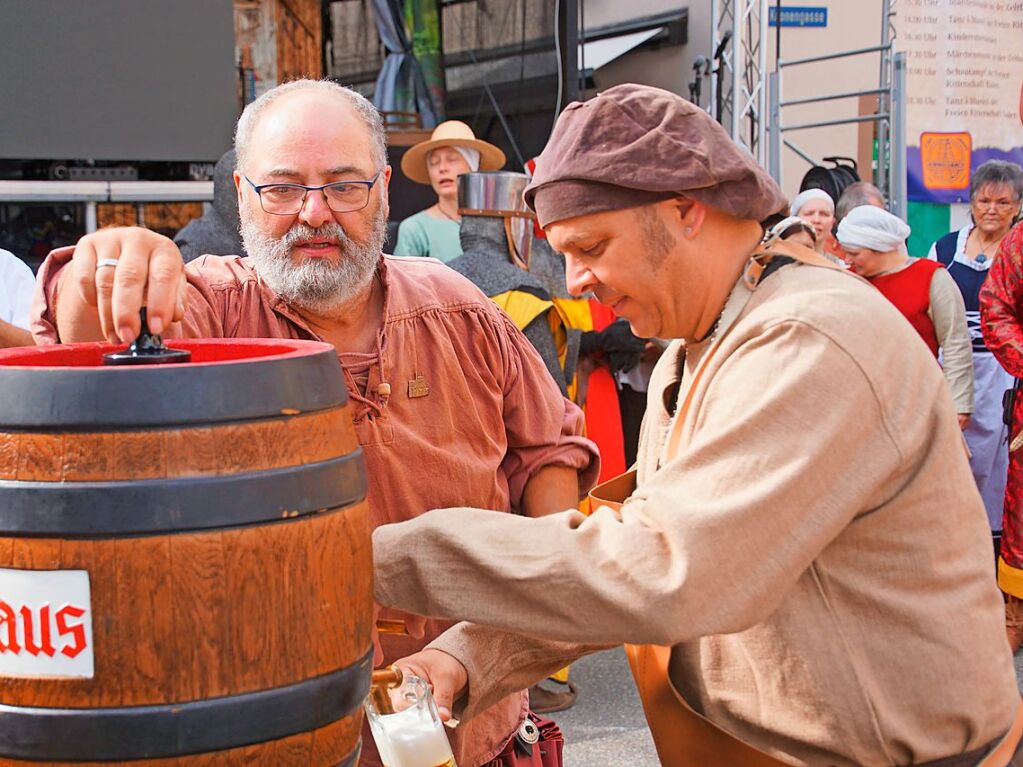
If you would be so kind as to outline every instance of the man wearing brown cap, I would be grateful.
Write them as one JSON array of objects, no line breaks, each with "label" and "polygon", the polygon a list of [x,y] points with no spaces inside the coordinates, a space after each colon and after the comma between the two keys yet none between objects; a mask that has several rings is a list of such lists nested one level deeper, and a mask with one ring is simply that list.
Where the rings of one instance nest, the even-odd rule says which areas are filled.
[{"label": "man wearing brown cap", "polygon": [[509,689],[524,686],[577,656],[609,644],[632,643],[630,655],[660,758],[666,765],[1010,765],[1023,725],[999,596],[992,576],[985,514],[969,471],[953,406],[938,365],[903,318],[867,284],[787,242],[758,249],[762,219],[785,206],[777,185],[698,108],[662,90],[623,84],[561,115],[526,195],[554,247],[565,254],[572,291],[591,291],[629,321],[636,335],[676,338],[654,371],[634,484],[588,518],[573,510],[536,520],[463,509],[435,511],[374,532],[377,600],[425,615],[467,620],[401,664],[430,677],[439,701],[465,720]]}]

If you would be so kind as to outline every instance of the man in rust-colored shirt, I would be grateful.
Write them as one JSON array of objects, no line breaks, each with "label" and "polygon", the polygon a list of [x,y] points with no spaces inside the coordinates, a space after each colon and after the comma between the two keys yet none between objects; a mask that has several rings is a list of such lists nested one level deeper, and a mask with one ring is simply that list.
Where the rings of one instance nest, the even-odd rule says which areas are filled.
[{"label": "man in rust-colored shirt", "polygon": [[[331,83],[299,81],[274,89],[246,108],[237,130],[239,208],[248,258],[205,256],[184,266],[177,248],[168,239],[141,229],[106,230],[82,239],[75,247],[54,251],[42,268],[32,325],[38,343],[132,339],[139,330],[138,311],[145,298],[151,330],[172,337],[276,337],[327,340],[340,349],[356,427],[367,465],[370,507],[375,525],[406,520],[431,507],[471,506],[536,516],[575,504],[597,473],[595,448],[582,437],[582,412],[562,397],[539,356],[506,316],[468,281],[434,260],[381,257],[389,176],[379,115],[362,97]],[[456,758],[461,767],[489,764],[505,747],[528,712],[524,691],[505,697],[451,735]],[[387,662],[420,649],[450,624],[430,621],[423,639],[383,637]],[[366,737],[361,765],[380,764],[371,739]]]}]

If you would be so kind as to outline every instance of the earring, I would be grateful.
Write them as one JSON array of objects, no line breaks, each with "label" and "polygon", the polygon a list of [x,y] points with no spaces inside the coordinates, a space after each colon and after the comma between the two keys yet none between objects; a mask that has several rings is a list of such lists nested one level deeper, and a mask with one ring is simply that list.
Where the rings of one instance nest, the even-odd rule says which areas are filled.
[{"label": "earring", "polygon": [[688,236],[692,236],[693,232],[693,228],[691,227],[686,227],[684,231],[685,235]]}]

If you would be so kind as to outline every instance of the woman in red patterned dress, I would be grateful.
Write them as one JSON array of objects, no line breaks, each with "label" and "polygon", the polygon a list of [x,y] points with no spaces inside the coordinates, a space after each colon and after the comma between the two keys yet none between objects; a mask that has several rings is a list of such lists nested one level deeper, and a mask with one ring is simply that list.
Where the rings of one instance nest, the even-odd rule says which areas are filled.
[{"label": "woman in red patterned dress", "polygon": [[[1023,222],[1016,225],[1004,239],[980,293],[981,326],[985,344],[1008,373],[1018,379],[1023,378]],[[1006,595],[1006,630],[1014,653],[1023,642],[1023,444],[1023,396],[1018,396],[1015,402],[1009,436],[1009,466],[1004,505],[1002,542],[998,565],[998,584]]]}]

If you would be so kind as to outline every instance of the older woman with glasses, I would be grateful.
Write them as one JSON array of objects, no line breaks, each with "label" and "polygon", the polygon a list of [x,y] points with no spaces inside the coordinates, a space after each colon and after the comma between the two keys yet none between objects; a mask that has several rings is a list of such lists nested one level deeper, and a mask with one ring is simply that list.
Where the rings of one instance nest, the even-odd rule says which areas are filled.
[{"label": "older woman with glasses", "polygon": [[1012,386],[1012,379],[986,345],[982,334],[979,295],[1000,246],[1019,214],[1023,189],[1023,170],[1014,164],[1002,161],[989,161],[978,167],[973,174],[970,187],[971,223],[959,230],[948,233],[934,243],[927,257],[945,265],[963,295],[972,343],[975,395],[973,416],[964,433],[971,452],[971,468],[986,507],[991,528],[997,540],[1001,531],[1008,461],[1006,445],[1007,431],[1002,418],[1002,394]]}]

